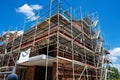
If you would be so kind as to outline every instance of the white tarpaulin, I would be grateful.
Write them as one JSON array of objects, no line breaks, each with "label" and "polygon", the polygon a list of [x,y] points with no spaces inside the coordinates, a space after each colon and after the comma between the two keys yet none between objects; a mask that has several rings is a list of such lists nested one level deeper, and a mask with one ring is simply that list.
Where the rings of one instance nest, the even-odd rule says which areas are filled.
[{"label": "white tarpaulin", "polygon": [[98,22],[100,21],[96,20],[94,21],[93,21],[91,25],[92,27],[96,27]]},{"label": "white tarpaulin", "polygon": [[98,46],[99,48],[99,52],[101,52],[101,50],[103,42],[100,42]]},{"label": "white tarpaulin", "polygon": [[89,17],[88,16],[84,18],[83,19],[83,20],[87,25],[92,27],[96,27],[99,21],[97,20],[93,20]]},{"label": "white tarpaulin", "polygon": [[18,63],[22,63],[28,61],[29,61],[29,57],[31,49],[32,48],[27,49],[26,51],[22,51],[20,54],[20,56],[18,62]]},{"label": "white tarpaulin", "polygon": [[102,47],[103,43],[104,42],[98,42],[97,45],[97,51],[100,52],[101,52]]},{"label": "white tarpaulin", "polygon": [[93,39],[98,39],[98,38],[100,34],[100,30],[96,30],[94,36],[93,34]]}]

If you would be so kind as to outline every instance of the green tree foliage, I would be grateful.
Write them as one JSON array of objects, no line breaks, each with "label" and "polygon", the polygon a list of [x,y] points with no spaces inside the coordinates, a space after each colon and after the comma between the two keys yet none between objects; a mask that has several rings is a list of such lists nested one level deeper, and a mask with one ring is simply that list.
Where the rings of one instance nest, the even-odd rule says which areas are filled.
[{"label": "green tree foliage", "polygon": [[108,73],[107,80],[120,80],[119,77],[119,73],[118,69],[114,67],[108,66],[108,71],[109,69]]}]

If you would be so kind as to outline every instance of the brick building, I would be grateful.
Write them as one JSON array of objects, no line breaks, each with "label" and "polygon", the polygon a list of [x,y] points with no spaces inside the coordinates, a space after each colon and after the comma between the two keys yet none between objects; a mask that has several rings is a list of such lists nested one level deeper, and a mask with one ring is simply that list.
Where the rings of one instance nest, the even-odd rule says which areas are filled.
[{"label": "brick building", "polygon": [[[79,19],[75,19],[72,15],[72,9],[67,10],[63,8],[60,4],[61,3],[55,4],[57,0],[56,0],[52,2],[51,2],[50,6],[45,9],[43,9],[44,14],[42,19],[40,18],[36,20],[34,25],[25,25],[24,28],[30,26],[29,30],[23,30],[25,31],[21,35],[17,36],[17,31],[14,33],[7,32],[4,36],[1,36],[1,42],[3,42],[0,46],[0,60],[1,64],[0,73],[0,78],[4,80],[6,80],[7,75],[16,71],[16,73],[18,76],[19,80],[103,80],[105,77],[104,72],[105,74],[104,66],[105,68],[105,63],[108,63],[108,59],[105,56],[110,53],[103,47],[104,40],[100,34],[100,30],[97,28],[97,24],[98,20],[97,19],[93,20],[90,15],[86,16],[84,16],[78,20]],[[5,36],[9,35],[9,37]],[[41,13],[40,16],[42,15]]]}]

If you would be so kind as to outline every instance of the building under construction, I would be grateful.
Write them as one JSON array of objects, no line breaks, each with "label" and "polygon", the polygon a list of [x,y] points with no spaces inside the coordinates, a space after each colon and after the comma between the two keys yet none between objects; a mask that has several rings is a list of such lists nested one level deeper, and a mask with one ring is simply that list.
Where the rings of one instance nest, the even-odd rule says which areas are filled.
[{"label": "building under construction", "polygon": [[[99,22],[96,13],[86,15],[86,16],[82,15],[81,9],[81,7],[79,12],[73,10],[72,7],[68,8],[63,8],[63,4],[68,4],[64,1],[51,0],[50,4],[38,13],[35,15],[37,15],[41,16],[36,20],[31,22],[29,20],[25,20],[25,21],[22,32],[17,31],[17,28],[14,33],[11,33],[8,29],[8,32],[4,33],[0,38],[1,43],[0,48],[0,80],[6,80],[7,76],[12,73],[16,73],[18,75],[18,79],[21,80],[105,80],[107,75],[106,68],[107,63],[108,64],[109,60],[105,57],[110,53],[103,47],[104,41],[100,33],[100,29],[98,24]],[[81,17],[74,16],[74,14],[79,14],[80,16]],[[30,27],[29,29],[26,27]]]}]

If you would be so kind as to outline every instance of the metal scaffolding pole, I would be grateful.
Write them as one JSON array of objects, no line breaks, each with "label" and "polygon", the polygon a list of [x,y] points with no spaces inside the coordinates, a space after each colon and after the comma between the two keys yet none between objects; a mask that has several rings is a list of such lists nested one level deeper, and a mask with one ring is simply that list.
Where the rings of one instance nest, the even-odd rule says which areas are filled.
[{"label": "metal scaffolding pole", "polygon": [[[83,46],[85,58],[85,66],[87,64],[87,60],[85,47],[85,37],[83,32],[84,32],[83,22],[81,22],[82,32],[83,42]],[[86,67],[84,71],[86,70],[86,74],[85,75],[87,75],[87,80],[88,80],[88,67]],[[83,17],[82,13],[82,10],[80,6],[80,8],[81,20],[83,19],[82,15]],[[83,77],[85,78],[86,76]]]},{"label": "metal scaffolding pole", "polygon": [[58,73],[58,67],[59,61],[58,63],[58,58],[59,54],[58,56],[59,52],[59,33],[60,21],[60,2],[62,1],[58,0],[58,13],[57,11],[58,17],[58,24],[57,37],[57,61],[56,74],[56,80],[59,80]]},{"label": "metal scaffolding pole", "polygon": [[100,80],[101,80],[105,79],[103,77],[103,71],[105,70],[103,70],[104,58],[105,58],[104,54],[104,50],[102,50],[102,57],[101,55],[102,59],[102,63],[101,68]]},{"label": "metal scaffolding pole", "polygon": [[47,51],[46,64],[46,69],[45,76],[45,80],[48,80],[47,76],[48,78],[48,62],[49,50],[50,38],[50,32],[51,22],[51,18],[52,6],[53,0],[51,0],[50,3],[50,8],[49,15],[49,19],[48,24],[49,24],[48,28],[48,32],[47,45]]}]

